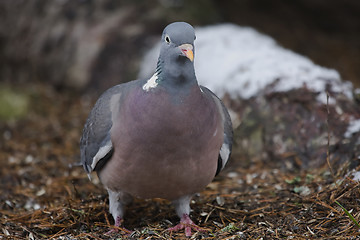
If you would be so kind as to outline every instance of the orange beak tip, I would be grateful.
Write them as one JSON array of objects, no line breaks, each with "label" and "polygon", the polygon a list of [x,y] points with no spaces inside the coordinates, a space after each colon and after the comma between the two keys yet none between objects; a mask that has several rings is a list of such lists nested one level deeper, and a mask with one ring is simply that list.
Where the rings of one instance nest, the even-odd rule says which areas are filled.
[{"label": "orange beak tip", "polygon": [[189,61],[193,61],[194,57],[193,51],[192,50],[187,50],[186,52],[186,56],[191,60]]},{"label": "orange beak tip", "polygon": [[191,61],[193,61],[194,57],[193,51],[189,49],[183,49],[182,51],[187,58]]}]

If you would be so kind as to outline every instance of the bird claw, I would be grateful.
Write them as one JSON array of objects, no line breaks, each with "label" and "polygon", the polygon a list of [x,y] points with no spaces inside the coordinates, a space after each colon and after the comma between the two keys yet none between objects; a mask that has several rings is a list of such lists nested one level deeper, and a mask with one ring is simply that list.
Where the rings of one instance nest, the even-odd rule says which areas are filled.
[{"label": "bird claw", "polygon": [[118,233],[119,231],[120,230],[126,233],[127,234],[131,234],[133,231],[127,229],[123,227],[120,227],[120,224],[121,226],[123,220],[119,217],[117,217],[115,223],[115,228],[112,229],[106,233],[104,234],[107,235],[111,235],[115,233]]},{"label": "bird claw", "polygon": [[180,223],[173,227],[166,229],[171,232],[175,231],[179,231],[180,230],[185,229],[185,233],[186,237],[190,237],[192,235],[191,233],[191,229],[195,230],[196,231],[201,231],[203,232],[207,230],[198,226],[190,219],[189,215],[186,214],[185,213],[181,219]]},{"label": "bird claw", "polygon": [[114,226],[116,227],[107,232],[104,234],[108,236],[114,234],[114,233],[118,233],[119,231],[120,230],[126,233],[126,234],[130,234],[134,232],[132,231],[122,227],[120,227]]},{"label": "bird claw", "polygon": [[120,231],[116,228],[114,228],[109,231],[104,234],[108,236],[113,234],[116,233],[117,233]]}]

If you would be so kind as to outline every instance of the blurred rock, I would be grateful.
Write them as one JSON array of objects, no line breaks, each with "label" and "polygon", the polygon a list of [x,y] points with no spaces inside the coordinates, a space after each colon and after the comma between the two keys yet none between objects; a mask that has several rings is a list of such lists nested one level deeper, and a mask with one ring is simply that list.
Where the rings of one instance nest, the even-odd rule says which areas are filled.
[{"label": "blurred rock", "polygon": [[307,0],[294,0],[290,1],[276,0],[269,1],[265,0],[230,0],[226,1],[214,0],[217,4],[217,8],[223,18],[223,22],[230,22],[238,24],[242,26],[250,26],[272,37],[283,46],[308,57],[316,63],[339,71],[343,79],[352,81],[356,87],[360,87],[360,10],[360,1],[354,0],[319,0],[315,1]]},{"label": "blurred rock", "polygon": [[[112,85],[132,80],[137,76],[138,62],[142,53],[152,42],[151,36],[159,34],[168,23],[177,20],[190,21],[194,23],[216,19],[215,7],[211,1],[172,1],[168,0],[156,1],[125,1],[103,0],[98,1],[82,0],[57,0],[53,1],[41,0],[28,1],[22,0],[0,1],[0,81],[12,82],[47,81],[58,87],[68,87],[78,89],[89,87],[100,92]],[[198,15],[199,5],[204,12]]]},{"label": "blurred rock", "polygon": [[[5,1],[0,4],[5,10],[2,16],[1,43],[3,55],[2,60],[4,64],[1,69],[2,79],[9,81],[20,81],[45,80],[59,86],[68,86],[76,88],[83,88],[87,86],[97,71],[101,71],[100,63],[108,60],[103,52],[106,46],[117,41],[121,47],[112,46],[116,51],[122,50],[122,57],[131,62],[133,55],[129,55],[135,44],[129,44],[138,36],[142,29],[137,22],[132,23],[128,20],[133,18],[134,10],[131,6],[117,4],[110,1],[48,1],[38,0],[36,1]],[[124,76],[123,69],[123,64],[118,64],[117,71],[110,71],[101,76],[111,81],[115,74],[120,80]],[[114,63],[119,63],[118,58],[112,59]]]},{"label": "blurred rock", "polygon": [[[270,92],[247,99],[232,99],[226,96],[225,101],[242,121],[239,127],[235,129],[236,144],[234,155],[247,156],[249,160],[258,159],[265,161],[271,161],[285,170],[293,170],[323,167],[327,165],[326,157],[329,149],[331,165],[335,172],[354,168],[359,165],[360,147],[360,133],[358,129],[346,137],[346,133],[354,120],[360,118],[360,109],[359,104],[340,93],[336,93],[329,91],[330,99],[332,103],[328,105],[329,113],[327,113],[327,105],[317,100],[319,93],[304,87],[283,92]],[[329,135],[329,148],[328,145],[328,133]]]}]

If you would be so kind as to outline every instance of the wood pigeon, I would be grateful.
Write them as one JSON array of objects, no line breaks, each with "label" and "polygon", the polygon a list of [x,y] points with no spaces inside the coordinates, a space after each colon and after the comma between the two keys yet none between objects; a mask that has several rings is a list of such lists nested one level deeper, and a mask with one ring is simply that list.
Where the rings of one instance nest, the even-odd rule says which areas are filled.
[{"label": "wood pigeon", "polygon": [[109,210],[115,221],[115,226],[120,226],[124,215],[124,207],[133,197],[146,198],[164,198],[172,201],[180,220],[179,224],[167,230],[176,231],[185,228],[186,236],[191,236],[191,229],[202,230],[189,218],[190,208],[190,201],[193,194],[203,190],[224,167],[231,153],[233,132],[229,113],[219,98],[207,88],[198,85],[194,69],[194,47],[195,33],[192,26],[184,22],[176,22],[169,25],[164,29],[161,40],[161,48],[156,70],[153,76],[149,79],[137,80],[117,85],[107,90],[97,101],[86,122],[80,142],[81,158],[82,165],[88,174],[94,170],[109,194]]}]

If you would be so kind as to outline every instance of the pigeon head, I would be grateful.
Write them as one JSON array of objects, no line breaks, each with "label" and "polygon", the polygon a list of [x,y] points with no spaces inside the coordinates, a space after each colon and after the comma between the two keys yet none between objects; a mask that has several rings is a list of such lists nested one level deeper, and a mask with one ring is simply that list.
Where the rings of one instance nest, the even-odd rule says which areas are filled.
[{"label": "pigeon head", "polygon": [[193,61],[194,42],[195,38],[195,34],[194,29],[190,24],[183,22],[176,22],[168,25],[164,30],[162,36],[162,50],[168,54],[172,53],[187,57],[191,61]]},{"label": "pigeon head", "polygon": [[194,60],[194,47],[195,33],[194,29],[190,24],[183,22],[176,22],[171,24],[170,24],[164,29],[161,40],[161,46],[157,69],[157,74],[158,72],[160,78],[162,77],[167,79],[184,80],[196,79],[195,76],[193,60]]}]

